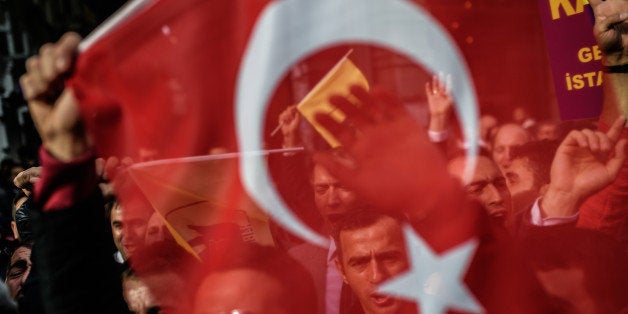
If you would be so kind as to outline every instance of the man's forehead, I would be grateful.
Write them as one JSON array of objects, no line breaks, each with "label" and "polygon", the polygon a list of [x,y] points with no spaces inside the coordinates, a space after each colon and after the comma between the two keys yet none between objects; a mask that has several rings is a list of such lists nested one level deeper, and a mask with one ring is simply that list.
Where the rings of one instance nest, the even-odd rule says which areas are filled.
[{"label": "man's forehead", "polygon": [[20,248],[16,249],[11,258],[11,264],[15,263],[19,261],[30,261],[31,248],[22,247],[18,247]]},{"label": "man's forehead", "polygon": [[145,224],[149,221],[151,214],[150,212],[147,212],[143,210],[129,210],[123,214],[124,220],[124,222],[138,221],[136,220],[143,221]]},{"label": "man's forehead", "polygon": [[398,245],[393,245],[391,246],[385,247],[378,249],[354,251],[346,253],[343,260],[346,262],[356,261],[374,258],[376,259],[385,258],[391,256],[402,256],[406,255],[404,246]]},{"label": "man's forehead", "polygon": [[[476,167],[474,172],[474,176],[469,184],[470,185],[480,181],[491,180],[497,177],[503,177],[496,163],[490,158],[486,156],[478,156]],[[451,161],[448,167],[449,173],[460,181],[462,181],[463,170],[466,164],[466,157],[457,157]]]},{"label": "man's forehead", "polygon": [[313,169],[312,178],[313,183],[316,184],[325,184],[336,183],[339,181],[327,171],[327,169],[320,165],[316,164]]},{"label": "man's forehead", "polygon": [[498,167],[493,160],[489,159],[490,158],[483,156],[479,156],[478,160],[472,183],[476,181],[482,180],[493,179],[499,177],[503,177]]},{"label": "man's forehead", "polygon": [[500,128],[496,135],[495,140],[495,145],[513,145],[513,143],[517,143],[526,142],[528,139],[528,133],[523,127],[516,125],[508,124],[510,125],[505,125]]},{"label": "man's forehead", "polygon": [[111,211],[110,216],[111,221],[121,221],[122,219],[122,215],[123,215],[121,207],[115,206],[114,206]]},{"label": "man's forehead", "polygon": [[349,253],[349,251],[359,251],[377,249],[377,244],[385,244],[384,248],[394,245],[404,246],[402,233],[400,224],[394,219],[390,217],[382,217],[375,223],[369,226],[360,228],[346,230],[342,230],[339,235],[340,241],[342,246],[343,252]]},{"label": "man's forehead", "polygon": [[[112,208],[111,215],[111,221],[119,221],[123,220],[126,224],[131,221],[136,220],[148,221],[151,216],[154,212],[149,208],[141,207],[125,206],[121,206],[117,205]],[[133,205],[138,205],[136,204],[130,204]]]}]

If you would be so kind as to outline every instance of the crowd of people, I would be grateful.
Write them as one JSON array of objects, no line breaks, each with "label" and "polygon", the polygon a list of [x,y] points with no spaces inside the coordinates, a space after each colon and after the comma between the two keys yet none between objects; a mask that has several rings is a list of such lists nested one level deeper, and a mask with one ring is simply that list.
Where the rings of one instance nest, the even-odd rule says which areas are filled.
[{"label": "crowd of people", "polygon": [[[565,123],[532,119],[523,108],[514,108],[511,120],[481,113],[479,151],[472,177],[465,177],[469,144],[455,131],[454,102],[447,79],[435,76],[424,85],[431,120],[424,129],[394,96],[376,86],[369,91],[352,85],[350,97],[335,95],[328,101],[347,116],[343,124],[321,113],[315,119],[341,142],[341,147],[313,152],[289,149],[303,146],[302,123],[306,123],[295,106],[288,107],[278,116],[285,152],[268,157],[269,170],[282,199],[306,224],[329,240],[324,247],[294,237],[278,221],[269,221],[274,246],[261,245],[242,237],[239,229],[227,224],[201,231],[206,234],[185,246],[165,218],[148,204],[140,189],[112,179],[114,170],[123,173],[125,165],[98,158],[91,139],[82,126],[78,103],[71,89],[59,84],[71,71],[80,36],[69,32],[56,43],[43,46],[38,55],[30,58],[20,84],[42,142],[39,165],[2,164],[3,183],[0,187],[0,228],[4,285],[0,285],[0,312],[9,313],[413,313],[430,311],[414,300],[380,291],[382,284],[424,265],[416,265],[406,230],[411,229],[440,255],[471,239],[479,244],[459,284],[466,286],[485,313],[628,313],[628,174],[626,117],[628,105],[628,74],[620,68],[628,62],[626,35],[617,25],[628,23],[628,5],[622,0],[590,1],[597,15],[594,33],[605,56],[604,96],[603,109],[597,123]],[[422,283],[424,294],[442,301],[450,291],[438,281],[448,269],[435,270],[430,282]]]}]

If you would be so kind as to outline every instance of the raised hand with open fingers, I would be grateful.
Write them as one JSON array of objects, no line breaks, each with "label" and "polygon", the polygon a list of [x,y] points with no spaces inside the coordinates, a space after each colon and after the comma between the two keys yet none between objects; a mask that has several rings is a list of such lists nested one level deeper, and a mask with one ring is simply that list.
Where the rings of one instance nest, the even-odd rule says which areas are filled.
[{"label": "raised hand with open fingers", "polygon": [[450,118],[453,110],[453,99],[450,94],[450,79],[449,75],[444,83],[440,77],[435,75],[432,78],[432,82],[426,82],[425,86],[425,90],[427,98],[429,111],[430,115],[429,130],[438,132],[446,130]]},{"label": "raised hand with open fingers", "polygon": [[570,132],[558,149],[552,164],[550,185],[541,205],[547,216],[561,217],[574,215],[581,203],[590,196],[613,182],[617,176],[626,158],[626,139],[619,140],[622,131],[626,121],[625,117],[620,117],[614,123],[607,133],[589,130],[579,130]]}]

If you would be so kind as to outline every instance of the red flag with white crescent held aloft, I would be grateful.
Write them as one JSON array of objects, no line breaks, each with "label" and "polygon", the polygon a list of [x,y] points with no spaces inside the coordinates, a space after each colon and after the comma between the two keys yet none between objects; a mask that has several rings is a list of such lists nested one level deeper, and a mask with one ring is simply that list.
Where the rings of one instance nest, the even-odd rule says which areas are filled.
[{"label": "red flag with white crescent held aloft", "polygon": [[[354,292],[336,296],[337,307],[430,313],[536,313],[546,310],[547,300],[521,253],[501,228],[496,228],[447,176],[444,157],[427,139],[428,112],[424,85],[440,72],[449,79],[459,132],[472,158],[479,152],[479,109],[489,101],[496,108],[509,101],[504,91],[512,88],[518,101],[550,86],[539,32],[529,35],[541,49],[515,52],[520,42],[509,42],[503,54],[513,53],[522,58],[538,58],[542,73],[510,73],[505,64],[492,62],[496,45],[488,42],[509,37],[502,34],[481,36],[484,29],[472,16],[492,13],[489,8],[471,1],[351,0],[252,0],[206,1],[157,0],[133,2],[83,44],[70,84],[80,104],[82,118],[100,156],[132,159],[131,165],[118,170],[113,182],[124,210],[143,214],[166,232],[158,241],[173,241],[200,265],[175,273],[184,283],[179,312],[213,313],[281,312],[296,308],[305,313],[327,313],[326,273],[339,257],[339,284]],[[339,255],[330,243],[337,217],[348,218],[341,205],[321,205],[314,176],[320,163],[314,153],[330,149],[327,143],[308,119],[316,119],[343,144],[371,137],[376,146],[347,146],[328,154],[367,178],[393,191],[372,191],[344,182],[327,183],[362,200],[351,210],[376,209],[411,217],[408,222],[402,218],[389,240],[402,240],[402,266],[384,280],[360,280],[362,272],[351,273],[343,261],[352,247],[341,241]],[[282,132],[289,125],[279,118],[288,107],[299,104],[311,91],[328,95],[314,88],[346,56],[352,64],[346,75],[359,77],[360,83],[373,89],[361,96],[350,79],[328,83],[347,94],[329,100],[332,105],[307,104],[311,107],[345,111],[346,120],[320,121],[315,112],[298,122],[299,145],[287,147]],[[148,248],[130,260],[144,276],[155,275],[150,265],[159,251]],[[335,127],[351,127],[394,120],[389,133],[374,133],[366,129],[349,134]],[[383,157],[381,164],[352,164],[356,153]],[[240,284],[241,296],[231,300],[221,282]],[[259,244],[293,257],[287,260],[264,251]],[[519,16],[532,15],[529,6],[518,4]],[[303,284],[277,278],[298,277],[307,272]],[[266,271],[253,281],[247,272],[253,269]],[[520,80],[532,77],[537,81],[525,87],[523,81],[508,82],[509,78]],[[274,291],[282,291],[280,305],[271,302]],[[393,154],[382,153],[385,147],[400,148]],[[472,161],[463,172],[468,177],[473,171]],[[319,255],[324,256],[319,266],[310,265]],[[260,263],[242,262],[258,255]],[[496,20],[506,22],[505,17],[496,12]],[[410,182],[411,186],[396,187],[399,182]],[[307,254],[296,256],[304,244]],[[254,304],[258,297],[271,303]],[[343,175],[328,168],[331,177]],[[362,106],[345,106],[358,101]],[[176,294],[156,296],[166,299]]]}]

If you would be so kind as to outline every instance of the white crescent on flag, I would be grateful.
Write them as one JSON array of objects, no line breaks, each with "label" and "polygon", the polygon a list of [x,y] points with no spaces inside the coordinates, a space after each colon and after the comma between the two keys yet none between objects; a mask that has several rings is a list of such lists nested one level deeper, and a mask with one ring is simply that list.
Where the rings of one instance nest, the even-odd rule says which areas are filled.
[{"label": "white crescent on flag", "polygon": [[[235,94],[235,107],[236,129],[240,151],[257,151],[263,149],[263,120],[269,100],[285,73],[308,54],[336,44],[355,42],[380,46],[404,55],[432,73],[450,73],[454,88],[452,92],[466,140],[470,147],[468,153],[470,160],[465,171],[465,178],[472,178],[478,147],[478,118],[476,94],[468,69],[457,47],[444,28],[428,13],[415,3],[403,0],[348,0],[344,1],[330,0],[286,0],[272,2],[263,11],[256,24],[241,63]],[[265,160],[262,156],[252,156],[241,159],[240,172],[245,188],[249,194],[273,219],[298,236],[310,242],[323,246],[327,246],[327,238],[315,232],[296,217],[277,193],[268,171]]]}]

